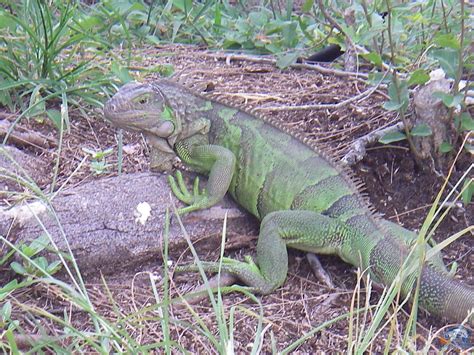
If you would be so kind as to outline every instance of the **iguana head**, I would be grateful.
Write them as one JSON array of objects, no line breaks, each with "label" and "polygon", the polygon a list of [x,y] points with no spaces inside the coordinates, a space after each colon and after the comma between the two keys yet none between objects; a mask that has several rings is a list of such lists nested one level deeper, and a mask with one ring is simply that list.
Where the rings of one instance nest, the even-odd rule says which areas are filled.
[{"label": "iguana head", "polygon": [[179,118],[174,115],[172,111],[165,95],[155,86],[133,82],[125,85],[110,99],[106,103],[104,107],[104,114],[106,119],[116,126],[125,130],[141,132],[147,136],[153,138],[155,145],[158,145],[160,150],[164,152],[173,152],[172,148],[177,137],[181,130],[181,123]]}]

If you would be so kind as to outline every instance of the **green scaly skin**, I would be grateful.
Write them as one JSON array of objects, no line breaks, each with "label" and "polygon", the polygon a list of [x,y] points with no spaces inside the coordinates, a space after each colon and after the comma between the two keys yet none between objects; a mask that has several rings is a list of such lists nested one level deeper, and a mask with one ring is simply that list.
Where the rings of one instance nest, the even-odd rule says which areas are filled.
[{"label": "green scaly skin", "polygon": [[[369,272],[372,280],[385,285],[391,285],[409,254],[409,246],[416,238],[415,234],[390,222],[379,219],[372,214],[351,178],[328,157],[266,121],[251,114],[228,105],[196,94],[173,82],[163,80],[150,84],[127,83],[104,107],[105,117],[119,128],[144,133],[152,149],[152,161],[159,161],[162,169],[169,167],[174,154],[195,171],[209,176],[206,189],[200,192],[196,182],[192,192],[188,191],[180,174],[169,180],[172,190],[179,199],[189,205],[179,211],[185,213],[212,207],[228,192],[239,204],[262,221],[257,248],[257,262],[253,263],[249,257],[244,262],[226,258],[224,262],[224,270],[235,274],[255,292],[267,295],[283,284],[287,275],[288,265],[287,247],[322,254],[336,254],[345,261]],[[438,255],[422,267],[420,284],[419,305],[431,313],[458,322],[463,320],[474,306],[474,290],[451,278]],[[417,272],[412,271],[400,287],[404,296],[412,291]],[[210,272],[217,268],[215,263],[204,263]],[[419,257],[419,252],[412,254],[414,258]]]}]

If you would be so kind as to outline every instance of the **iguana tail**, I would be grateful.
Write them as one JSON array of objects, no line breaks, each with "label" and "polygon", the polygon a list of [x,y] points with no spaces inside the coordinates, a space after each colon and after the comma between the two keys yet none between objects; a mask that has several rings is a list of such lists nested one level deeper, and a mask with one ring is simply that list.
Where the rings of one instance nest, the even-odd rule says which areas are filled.
[{"label": "iguana tail", "polygon": [[[419,306],[430,313],[447,319],[451,321],[462,322],[474,308],[474,291],[471,287],[464,285],[460,282],[452,277],[447,272],[425,264],[422,268],[419,293]],[[398,274],[408,256],[408,252],[405,247],[397,243],[391,238],[384,238],[378,242],[374,249],[370,253],[369,262],[372,266],[370,270],[375,279],[386,285],[390,285]],[[413,288],[416,283],[416,272],[411,272],[404,282],[402,288],[402,294],[407,295]],[[468,323],[474,324],[474,314],[471,313]]]},{"label": "iguana tail", "polygon": [[[464,285],[457,280],[429,267],[424,267],[422,271],[421,280],[419,300],[419,305],[430,313],[439,315],[453,321],[461,322],[466,318],[470,311],[474,310],[474,291],[470,288]],[[470,319],[468,319],[468,323],[474,324],[474,314],[471,314]]]}]

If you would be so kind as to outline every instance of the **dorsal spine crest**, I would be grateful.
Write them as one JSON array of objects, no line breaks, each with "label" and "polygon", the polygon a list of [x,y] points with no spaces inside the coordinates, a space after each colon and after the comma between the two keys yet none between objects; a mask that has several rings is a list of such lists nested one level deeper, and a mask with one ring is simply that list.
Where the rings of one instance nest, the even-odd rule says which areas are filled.
[{"label": "dorsal spine crest", "polygon": [[174,80],[164,80],[175,85],[179,85],[183,87],[193,95],[202,99],[212,101],[222,105],[228,106],[229,108],[236,109],[250,116],[263,121],[265,123],[287,134],[308,147],[321,157],[332,164],[351,187],[354,192],[358,192],[359,199],[367,208],[368,213],[373,209],[369,199],[363,191],[364,185],[360,179],[355,177],[353,172],[349,168],[337,163],[338,159],[336,155],[331,154],[331,149],[324,148],[325,144],[320,144],[315,142],[300,132],[294,132],[288,127],[282,124],[278,119],[264,115],[260,112],[255,113],[255,111],[259,111],[257,107],[250,106],[249,104],[243,105],[239,105],[232,102],[224,93],[202,92],[197,92],[192,88],[199,85],[197,84],[190,85],[188,82],[178,82]]}]

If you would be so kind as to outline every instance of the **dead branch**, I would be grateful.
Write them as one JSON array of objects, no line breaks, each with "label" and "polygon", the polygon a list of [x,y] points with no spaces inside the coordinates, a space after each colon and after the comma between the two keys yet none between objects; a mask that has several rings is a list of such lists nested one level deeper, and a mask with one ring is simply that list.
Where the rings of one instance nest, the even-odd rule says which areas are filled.
[{"label": "dead branch", "polygon": [[341,160],[342,163],[348,165],[353,165],[359,161],[363,159],[366,153],[366,148],[368,144],[373,143],[377,141],[386,134],[403,130],[404,126],[402,122],[397,123],[397,124],[381,129],[371,132],[366,135],[361,137],[353,142],[349,151]]},{"label": "dead branch", "polygon": [[322,104],[304,105],[290,106],[286,105],[278,106],[269,106],[259,107],[255,110],[268,111],[290,111],[309,110],[332,109],[337,109],[349,104],[353,102],[368,98],[373,92],[377,90],[377,86],[370,88],[363,92],[346,100],[340,102],[336,104]]},{"label": "dead branch", "polygon": [[[232,60],[239,61],[246,61],[258,63],[264,63],[269,64],[276,65],[276,60],[270,57],[258,56],[254,56],[241,54],[219,53],[204,53],[203,56],[220,60],[225,60],[229,65]],[[313,64],[297,63],[289,66],[292,68],[301,68],[318,71],[323,74],[339,76],[344,77],[353,77],[366,80],[369,74],[353,72],[348,72],[341,70],[329,68],[319,65]]]},{"label": "dead branch", "polygon": [[37,132],[29,131],[24,128],[15,127],[18,131],[12,131],[12,123],[5,119],[6,120],[0,120],[0,139],[3,139],[8,133],[8,142],[15,145],[20,146],[30,145],[39,148],[46,149],[57,146],[57,142],[53,139],[49,137],[43,135]]}]

